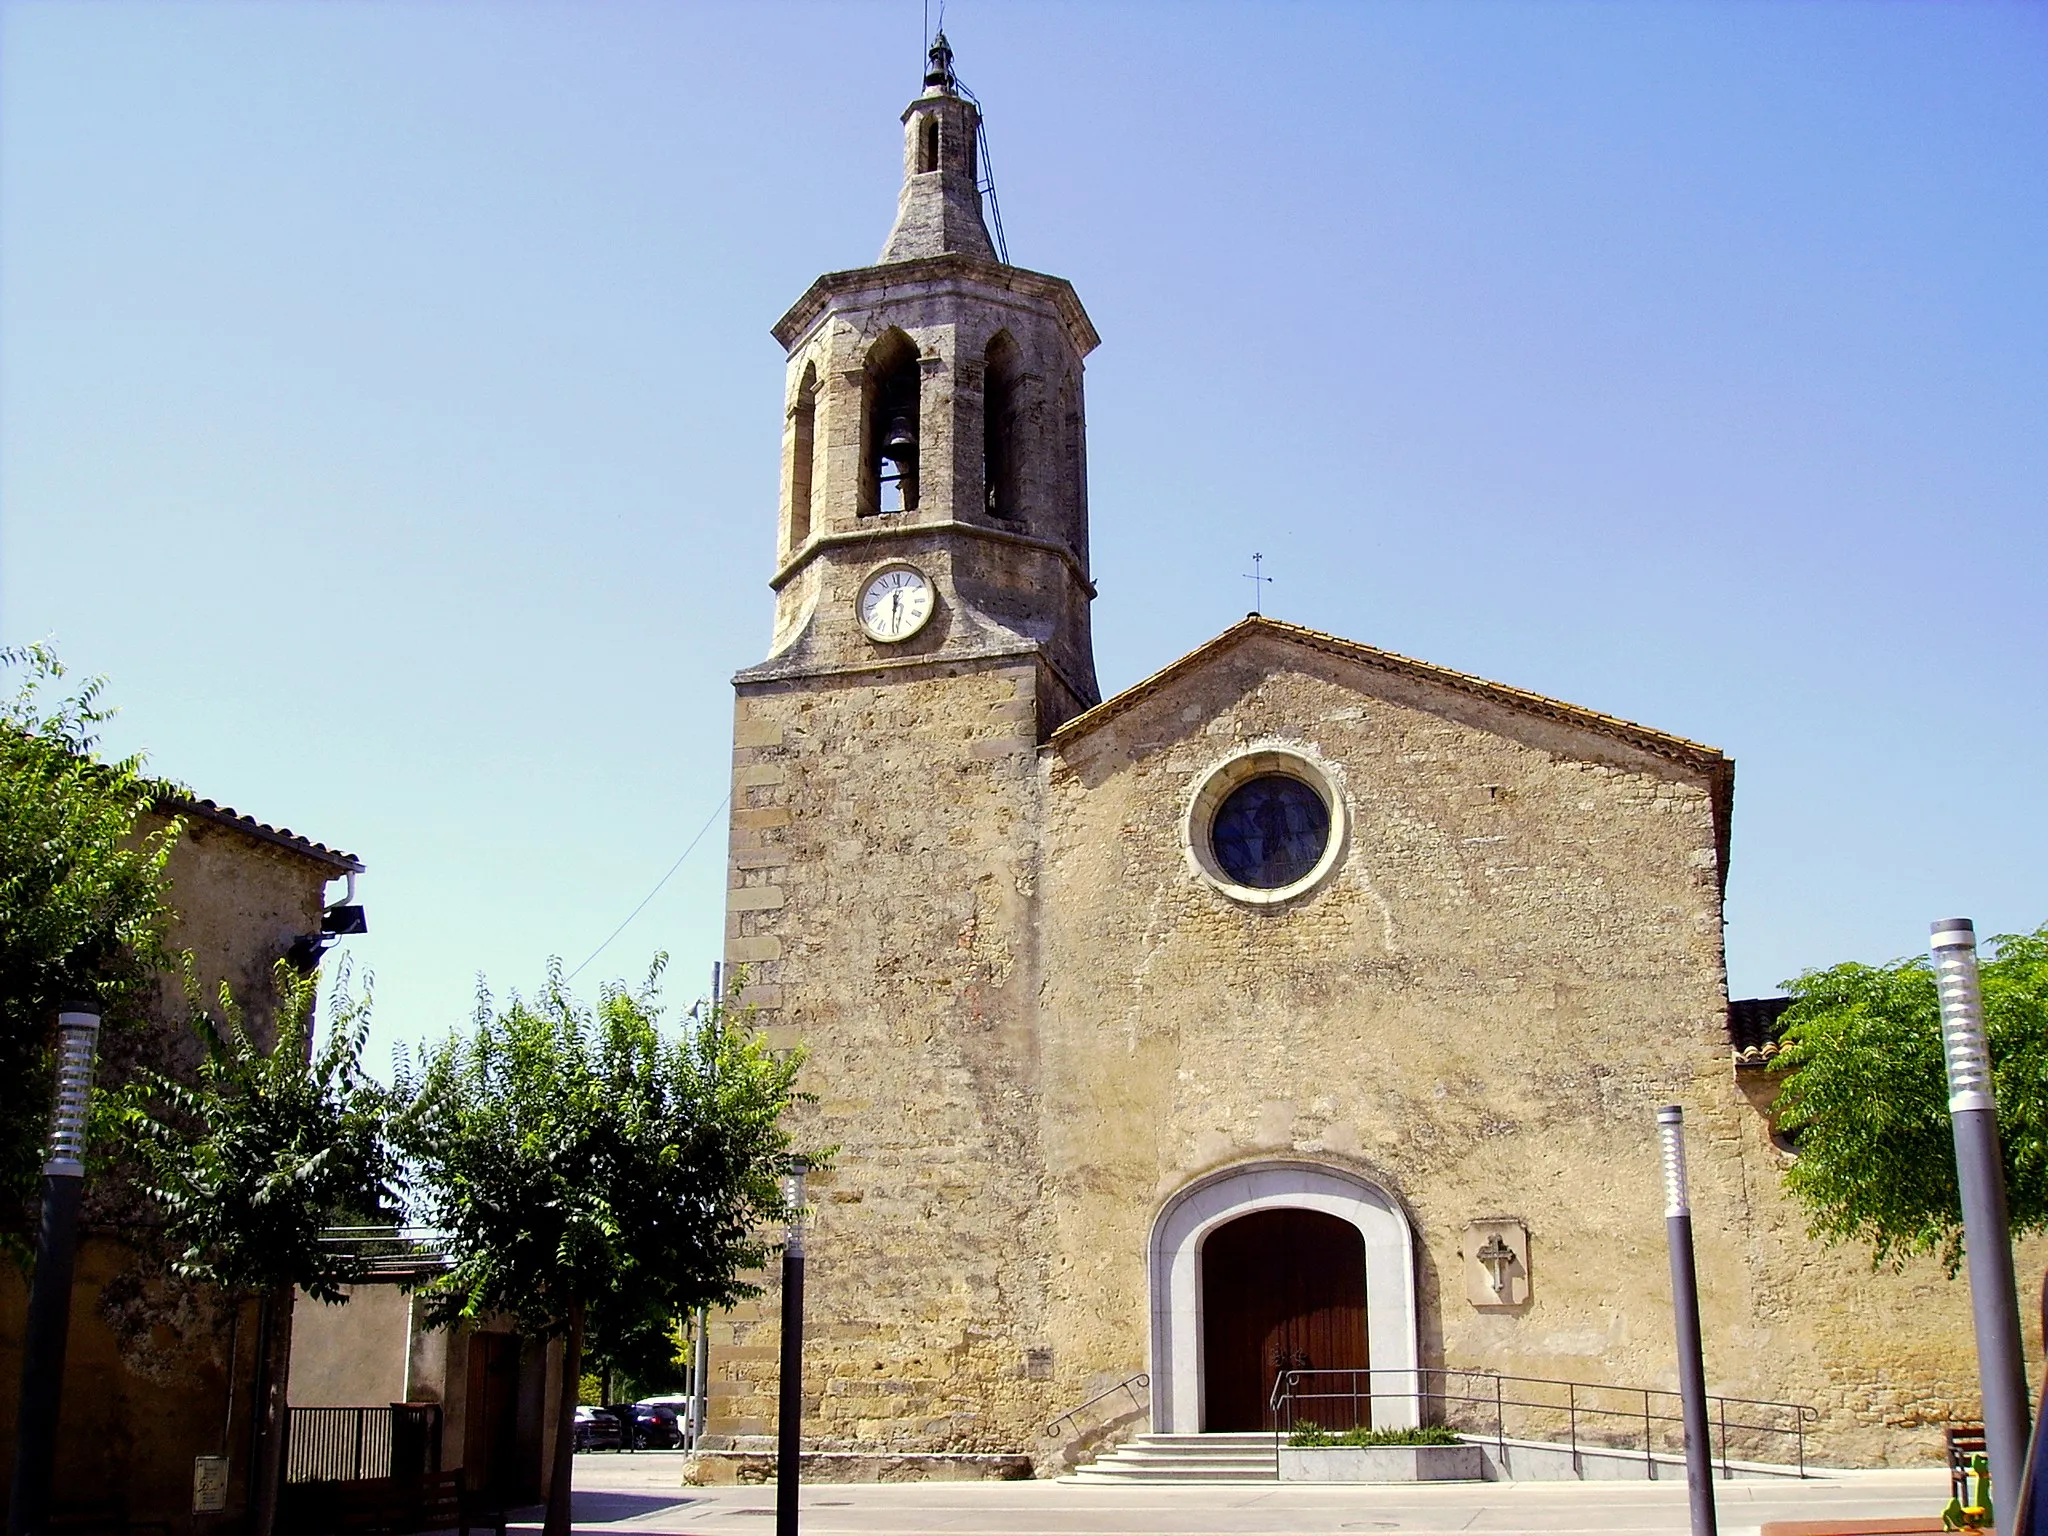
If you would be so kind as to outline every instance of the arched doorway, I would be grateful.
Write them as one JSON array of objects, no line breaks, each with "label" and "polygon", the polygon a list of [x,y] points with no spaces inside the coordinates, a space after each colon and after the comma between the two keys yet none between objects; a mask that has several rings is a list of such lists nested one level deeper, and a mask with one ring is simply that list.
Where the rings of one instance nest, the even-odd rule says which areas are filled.
[{"label": "arched doorway", "polygon": [[1341,1166],[1289,1159],[1253,1162],[1216,1170],[1189,1183],[1165,1201],[1154,1224],[1148,1251],[1152,1427],[1156,1432],[1193,1433],[1205,1429],[1206,1373],[1202,1260],[1209,1237],[1253,1213],[1281,1210],[1321,1213],[1353,1228],[1362,1240],[1365,1258],[1364,1324],[1373,1379],[1372,1423],[1381,1428],[1412,1426],[1420,1421],[1415,1243],[1403,1208],[1384,1188]]},{"label": "arched doorway", "polygon": [[[1366,1320],[1366,1251],[1359,1228],[1335,1216],[1303,1208],[1276,1208],[1241,1216],[1210,1231],[1201,1248],[1204,1385],[1203,1428],[1209,1432],[1267,1429],[1270,1397],[1278,1372],[1290,1369],[1360,1369],[1369,1365]],[[1350,1400],[1320,1403],[1314,1418],[1326,1428],[1352,1428],[1359,1420]],[[1325,1382],[1319,1390],[1338,1390]]]}]

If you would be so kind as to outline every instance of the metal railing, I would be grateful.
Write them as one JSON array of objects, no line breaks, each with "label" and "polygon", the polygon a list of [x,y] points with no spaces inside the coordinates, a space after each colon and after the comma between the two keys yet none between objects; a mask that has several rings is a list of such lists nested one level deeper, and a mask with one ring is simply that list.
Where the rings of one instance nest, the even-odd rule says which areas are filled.
[{"label": "metal railing", "polygon": [[441,1466],[442,1410],[437,1404],[411,1404],[355,1407],[293,1407],[288,1411],[286,1483],[358,1481],[439,1473]]},{"label": "metal railing", "polygon": [[[1573,1470],[1583,1477],[1582,1450],[1640,1454],[1653,1477],[1661,1428],[1666,1456],[1683,1453],[1683,1420],[1677,1391],[1517,1376],[1477,1369],[1435,1368],[1370,1369],[1308,1368],[1279,1371],[1267,1405],[1276,1433],[1288,1433],[1303,1422],[1331,1428],[1337,1420],[1369,1427],[1374,1399],[1399,1399],[1418,1408],[1422,1420],[1474,1438],[1491,1438],[1505,1460],[1510,1411],[1518,1417],[1516,1439],[1561,1442],[1569,1449]],[[1806,1477],[1804,1443],[1809,1426],[1819,1422],[1818,1410],[1803,1404],[1711,1396],[1707,1399],[1723,1477],[1733,1477],[1732,1434],[1749,1450],[1782,1449],[1789,1437],[1799,1477]],[[1768,1456],[1753,1453],[1738,1459],[1763,1462]]]},{"label": "metal railing", "polygon": [[400,1278],[435,1273],[449,1268],[445,1234],[433,1228],[390,1225],[371,1226],[339,1226],[324,1228],[319,1237],[320,1246],[348,1253],[364,1264],[367,1278]]},{"label": "metal railing", "polygon": [[[1129,1393],[1134,1410],[1148,1406],[1150,1378],[1148,1373],[1139,1372],[1128,1377],[1052,1421],[1047,1427],[1046,1434],[1048,1438],[1057,1438],[1062,1425],[1078,1425],[1081,1416],[1089,1409],[1121,1392]],[[1138,1392],[1139,1388],[1146,1389],[1146,1397],[1140,1398]]]}]

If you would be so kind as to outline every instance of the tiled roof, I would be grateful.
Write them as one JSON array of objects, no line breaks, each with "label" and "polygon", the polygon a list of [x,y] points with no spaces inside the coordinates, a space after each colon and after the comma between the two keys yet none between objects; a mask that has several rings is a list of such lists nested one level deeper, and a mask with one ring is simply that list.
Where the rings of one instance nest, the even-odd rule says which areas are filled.
[{"label": "tiled roof", "polygon": [[191,816],[228,828],[259,841],[292,851],[316,862],[345,873],[362,873],[365,867],[355,855],[318,843],[287,828],[274,827],[209,799],[195,799],[182,795],[166,795],[158,804],[165,814]]},{"label": "tiled roof", "polygon": [[[166,817],[191,816],[231,829],[254,840],[291,851],[313,861],[345,873],[363,873],[365,867],[355,855],[318,843],[287,828],[274,827],[210,799],[197,799],[173,780],[145,778],[143,782],[152,796],[155,810]],[[111,774],[110,766],[86,757],[78,759],[86,772],[105,778]]]},{"label": "tiled roof", "polygon": [[1728,1006],[1727,1027],[1734,1064],[1739,1070],[1767,1070],[1781,1050],[1782,1016],[1796,999],[1788,997],[1731,1000]]}]

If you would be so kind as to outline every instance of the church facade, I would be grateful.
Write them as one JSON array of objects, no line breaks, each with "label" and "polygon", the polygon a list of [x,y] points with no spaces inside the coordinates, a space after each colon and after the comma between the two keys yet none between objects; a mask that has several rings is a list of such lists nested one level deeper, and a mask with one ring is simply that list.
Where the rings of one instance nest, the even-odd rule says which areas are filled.
[{"label": "church facade", "polygon": [[[1710,746],[1257,615],[1108,700],[1092,668],[1083,365],[1098,336],[1068,283],[999,261],[981,219],[975,104],[956,89],[941,38],[923,92],[904,113],[904,189],[879,262],[821,277],[774,328],[789,365],[771,652],[737,677],[726,956],[773,1041],[807,1048],[805,1143],[840,1148],[814,1187],[806,1336],[806,1445],[904,1454],[1022,1452],[1054,1470],[1105,1428],[1187,1432],[1261,1428],[1282,1369],[1369,1371],[1375,1425],[1439,1415],[1428,1372],[1482,1370],[1563,1381],[1672,1387],[1676,1373],[1654,1108],[1675,1101],[1687,1114],[1710,1392],[1813,1407],[1808,1457],[1848,1465],[1924,1459],[1976,1401],[1967,1291],[1932,1267],[1873,1275],[1861,1253],[1820,1249],[1783,1193],[1762,1080],[1731,1067],[1722,932],[1734,765]],[[775,1296],[714,1322],[710,1443],[765,1445],[775,1414]],[[1062,1413],[1143,1373],[1149,1383],[1047,1435]]]}]

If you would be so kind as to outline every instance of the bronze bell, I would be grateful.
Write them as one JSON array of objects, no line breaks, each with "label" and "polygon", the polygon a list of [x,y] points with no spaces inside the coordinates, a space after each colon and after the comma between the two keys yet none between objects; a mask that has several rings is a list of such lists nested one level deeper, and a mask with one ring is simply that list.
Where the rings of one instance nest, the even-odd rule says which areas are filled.
[{"label": "bronze bell", "polygon": [[917,440],[908,413],[899,411],[893,418],[881,449],[881,457],[901,466],[911,463],[916,456]]}]

